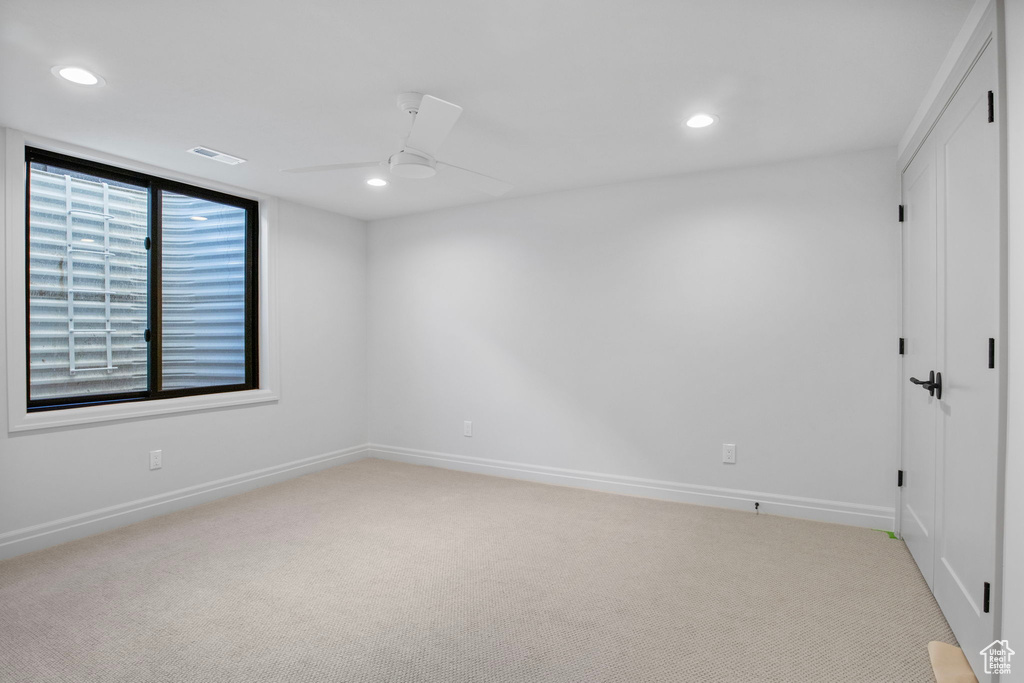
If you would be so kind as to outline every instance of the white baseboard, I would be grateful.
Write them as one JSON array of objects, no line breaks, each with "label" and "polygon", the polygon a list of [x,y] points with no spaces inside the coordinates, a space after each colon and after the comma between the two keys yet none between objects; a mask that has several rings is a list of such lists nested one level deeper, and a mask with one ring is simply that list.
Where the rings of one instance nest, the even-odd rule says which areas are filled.
[{"label": "white baseboard", "polygon": [[423,465],[650,498],[752,511],[754,501],[759,502],[763,513],[886,530],[894,529],[894,508],[647,479],[448,454],[377,444],[364,444],[197,485],[0,534],[0,560],[92,535],[157,516],[331,467],[371,457]]},{"label": "white baseboard", "polygon": [[759,502],[762,513],[885,530],[894,530],[895,508],[801,497],[622,476],[440,453],[371,443],[367,454],[371,457],[443,468],[581,488],[681,502],[744,510],[753,512],[755,502]]},{"label": "white baseboard", "polygon": [[362,459],[367,456],[368,445],[364,444],[237,475],[173,491],[0,534],[0,560],[138,522],[153,517],[268,485],[330,467]]}]

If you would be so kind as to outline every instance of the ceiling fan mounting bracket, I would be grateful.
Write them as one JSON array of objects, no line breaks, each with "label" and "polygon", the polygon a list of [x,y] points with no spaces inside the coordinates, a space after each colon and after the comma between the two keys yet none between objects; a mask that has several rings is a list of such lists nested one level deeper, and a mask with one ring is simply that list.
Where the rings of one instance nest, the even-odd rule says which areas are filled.
[{"label": "ceiling fan mounting bracket", "polygon": [[404,112],[410,114],[417,114],[423,98],[423,93],[413,92],[406,92],[398,95],[397,102],[398,108]]}]

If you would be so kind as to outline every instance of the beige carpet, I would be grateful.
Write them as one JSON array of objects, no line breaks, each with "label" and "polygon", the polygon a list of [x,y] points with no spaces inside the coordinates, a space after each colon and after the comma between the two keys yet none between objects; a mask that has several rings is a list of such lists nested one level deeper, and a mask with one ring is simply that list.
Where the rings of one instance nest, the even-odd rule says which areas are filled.
[{"label": "beige carpet", "polygon": [[955,641],[902,542],[869,530],[564,488],[373,460],[364,460],[0,563],[0,681],[169,681],[531,682],[536,681],[783,681],[932,682],[926,645],[930,640]]}]

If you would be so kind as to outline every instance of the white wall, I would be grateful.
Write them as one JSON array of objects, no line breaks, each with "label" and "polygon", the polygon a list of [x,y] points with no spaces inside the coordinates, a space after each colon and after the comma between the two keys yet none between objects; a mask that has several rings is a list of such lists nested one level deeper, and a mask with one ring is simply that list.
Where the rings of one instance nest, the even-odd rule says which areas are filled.
[{"label": "white wall", "polygon": [[[0,557],[138,519],[138,515],[90,524],[83,529],[23,542],[30,527],[49,524],[74,515],[88,515],[98,510],[361,445],[366,442],[365,290],[366,278],[366,223],[282,201],[279,205],[277,272],[281,358],[280,400],[276,403],[36,432],[10,433],[0,430],[0,541],[13,547],[0,548]],[[163,449],[163,470],[148,470],[148,450]],[[6,390],[0,392],[0,415],[7,416]],[[171,506],[163,505],[149,511],[150,515],[166,512]],[[237,487],[213,492],[213,496],[239,492]],[[0,386],[6,386],[6,367],[0,370]],[[199,501],[194,498],[174,506],[178,507]],[[0,307],[6,299],[0,291]]]},{"label": "white wall", "polygon": [[[544,195],[372,222],[369,240],[370,439],[379,452],[407,459],[467,456],[474,464],[510,460],[521,473],[551,466],[608,475],[758,492],[866,506],[891,521],[898,454],[896,331],[899,233],[895,217],[899,185],[894,148],[789,163],[691,175]],[[737,443],[738,464],[721,464],[721,444]],[[882,527],[886,519],[845,517],[841,521]],[[462,437],[463,420],[473,420],[474,437]]]},{"label": "white wall", "polygon": [[1002,634],[1016,651],[1024,653],[1020,646],[1024,643],[1024,499],[1021,495],[1024,490],[1024,308],[1024,195],[1021,190],[1024,185],[1024,3],[1014,0],[1005,3],[1006,82],[1008,175],[1008,312],[1009,336],[1006,475],[1005,479],[1004,549]]}]

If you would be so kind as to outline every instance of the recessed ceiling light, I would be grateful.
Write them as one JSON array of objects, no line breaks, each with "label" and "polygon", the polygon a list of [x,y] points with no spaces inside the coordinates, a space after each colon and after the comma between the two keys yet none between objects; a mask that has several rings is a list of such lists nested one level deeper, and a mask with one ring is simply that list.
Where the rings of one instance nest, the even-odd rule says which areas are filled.
[{"label": "recessed ceiling light", "polygon": [[204,216],[190,216],[190,219],[194,221],[206,221],[208,218]]},{"label": "recessed ceiling light", "polygon": [[87,70],[80,67],[70,66],[55,66],[50,70],[53,74],[71,82],[81,85],[92,86],[103,85],[105,82],[103,78]]},{"label": "recessed ceiling light", "polygon": [[365,182],[369,185],[375,187],[382,187],[387,185],[389,182],[381,178],[370,178]]},{"label": "recessed ceiling light", "polygon": [[693,128],[701,128],[709,126],[713,124],[718,120],[716,116],[701,113],[690,117],[686,122],[686,126]]},{"label": "recessed ceiling light", "polygon": [[95,240],[91,238],[81,238],[81,241],[87,243],[94,243]]}]

